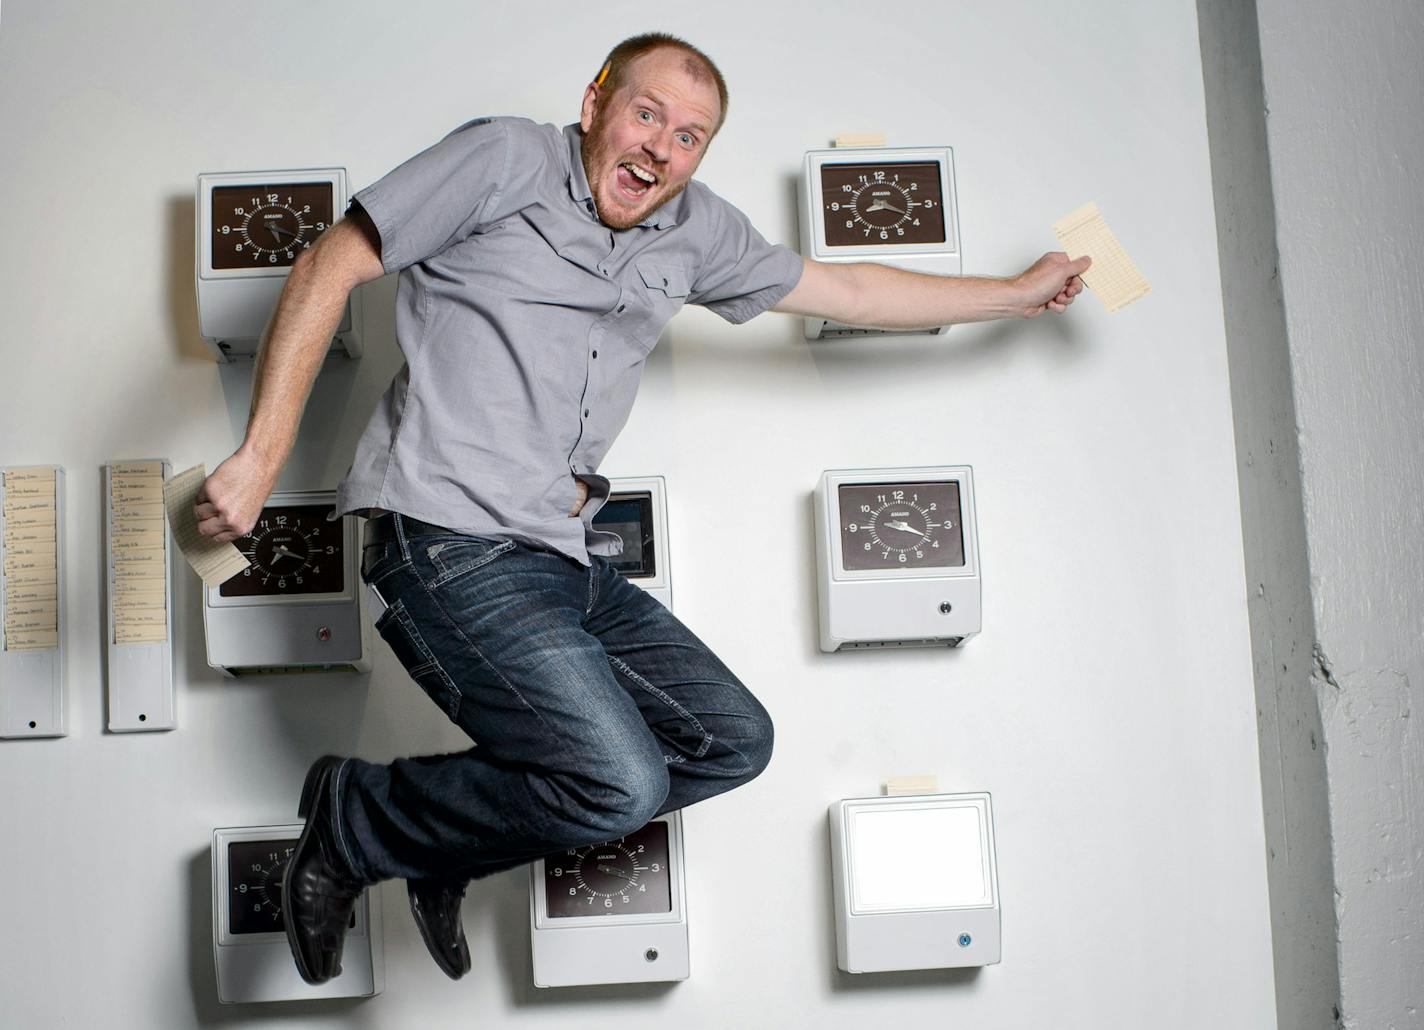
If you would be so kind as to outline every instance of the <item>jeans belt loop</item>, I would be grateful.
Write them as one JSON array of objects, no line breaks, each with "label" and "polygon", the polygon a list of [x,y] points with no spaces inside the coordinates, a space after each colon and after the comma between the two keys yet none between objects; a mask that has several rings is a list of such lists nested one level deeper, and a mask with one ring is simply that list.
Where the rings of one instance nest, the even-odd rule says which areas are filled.
[{"label": "jeans belt loop", "polygon": [[407,563],[410,559],[410,553],[403,523],[403,517],[397,512],[391,515],[399,547],[401,561]]}]

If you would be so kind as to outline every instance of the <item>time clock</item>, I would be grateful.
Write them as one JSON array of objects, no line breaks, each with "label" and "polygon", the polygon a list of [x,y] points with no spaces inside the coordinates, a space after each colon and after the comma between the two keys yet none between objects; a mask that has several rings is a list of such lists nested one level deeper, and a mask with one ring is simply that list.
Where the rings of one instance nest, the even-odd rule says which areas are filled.
[{"label": "time clock", "polygon": [[618,839],[546,856],[531,865],[531,936],[534,982],[540,987],[683,980],[690,974],[686,912],[681,813],[673,812],[658,817],[634,833]]},{"label": "time clock", "polygon": [[384,987],[384,954],[380,903],[372,904],[372,892],[366,891],[358,898],[344,941],[341,974],[317,987],[300,980],[286,936],[281,889],[282,876],[302,831],[302,824],[271,825],[214,829],[211,848],[214,957],[220,1003],[231,1003],[373,996]]},{"label": "time clock", "polygon": [[957,646],[980,631],[980,583],[972,472],[967,466],[928,467],[825,471],[814,495],[821,650],[831,652],[851,648],[927,645]]},{"label": "time clock", "polygon": [[987,792],[955,794],[933,794],[845,799],[831,804],[829,814],[838,966],[849,973],[990,965],[1001,960],[1000,912],[991,799]]},{"label": "time clock", "polygon": [[616,534],[622,540],[622,554],[609,559],[618,572],[651,594],[671,611],[673,607],[667,525],[666,485],[663,476],[610,479],[610,496],[592,518],[594,530]]},{"label": "time clock", "polygon": [[[339,168],[227,173],[206,173],[198,176],[196,202],[196,280],[200,332],[222,362],[253,356],[293,264],[344,212],[348,199],[345,169]],[[336,348],[352,358],[361,355],[352,302],[348,302],[335,338]]]},{"label": "time clock", "polygon": [[[859,147],[809,151],[805,155],[800,193],[802,254],[821,262],[875,261],[930,274],[962,274],[962,267],[952,149],[948,147],[910,148]],[[808,338],[882,333],[887,331],[808,318],[805,327]],[[943,331],[938,328],[913,331],[920,334]]]},{"label": "time clock", "polygon": [[274,492],[251,532],[233,543],[251,562],[248,567],[215,588],[204,586],[204,612],[209,664],[232,675],[300,671],[366,671],[369,667],[368,630],[361,611],[363,593],[359,588],[359,550],[353,517],[334,519],[335,493],[320,492]]}]

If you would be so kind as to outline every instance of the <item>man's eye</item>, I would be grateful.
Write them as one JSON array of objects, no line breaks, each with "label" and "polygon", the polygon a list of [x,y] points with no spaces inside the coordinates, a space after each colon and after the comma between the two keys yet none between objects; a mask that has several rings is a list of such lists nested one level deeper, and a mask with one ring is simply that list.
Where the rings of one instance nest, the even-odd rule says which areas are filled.
[{"label": "man's eye", "polygon": [[695,145],[694,139],[688,135],[684,134],[679,137],[681,144],[689,148]]},{"label": "man's eye", "polygon": [[650,111],[643,110],[643,111],[638,112],[639,119],[646,122],[651,122],[653,117]]}]

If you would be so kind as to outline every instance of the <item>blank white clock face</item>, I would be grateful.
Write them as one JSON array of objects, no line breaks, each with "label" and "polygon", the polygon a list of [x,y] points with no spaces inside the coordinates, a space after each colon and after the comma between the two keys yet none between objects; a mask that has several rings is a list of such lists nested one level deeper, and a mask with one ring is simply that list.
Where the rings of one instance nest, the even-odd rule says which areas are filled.
[{"label": "blank white clock face", "polygon": [[861,810],[852,812],[850,822],[852,902],[856,913],[991,905],[992,901],[985,843],[986,829],[982,811],[975,805],[945,805]]},{"label": "blank white clock face", "polygon": [[965,566],[964,542],[959,482],[955,479],[936,482],[914,482],[859,484],[843,484],[838,487],[839,528],[844,569],[851,571],[905,568],[949,568]]}]

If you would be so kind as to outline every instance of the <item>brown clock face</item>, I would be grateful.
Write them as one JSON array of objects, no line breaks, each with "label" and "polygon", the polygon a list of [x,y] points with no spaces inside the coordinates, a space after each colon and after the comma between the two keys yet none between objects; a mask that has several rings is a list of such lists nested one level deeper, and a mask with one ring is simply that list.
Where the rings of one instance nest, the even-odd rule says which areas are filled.
[{"label": "brown clock face", "polygon": [[839,487],[839,523],[844,568],[848,571],[927,568],[963,567],[965,560],[959,484],[955,479],[938,482],[926,482],[843,485]]},{"label": "brown clock face", "polygon": [[946,242],[940,162],[883,162],[873,163],[823,164],[820,169],[825,243],[829,246],[856,246],[942,243]]},{"label": "brown clock face", "polygon": [[211,193],[212,265],[214,269],[289,267],[301,251],[307,248],[332,224],[335,186],[329,181],[295,184],[261,184],[214,187]]}]

